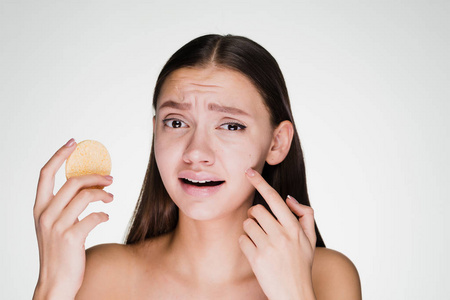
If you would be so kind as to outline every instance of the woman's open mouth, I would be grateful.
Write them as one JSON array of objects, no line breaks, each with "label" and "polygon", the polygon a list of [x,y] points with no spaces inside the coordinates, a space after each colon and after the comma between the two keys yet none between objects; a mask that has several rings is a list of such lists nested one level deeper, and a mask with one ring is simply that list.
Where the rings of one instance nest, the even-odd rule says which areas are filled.
[{"label": "woman's open mouth", "polygon": [[212,195],[216,193],[221,187],[225,182],[225,181],[202,180],[196,180],[185,178],[179,178],[182,187],[185,192],[190,195],[197,197],[207,197]]},{"label": "woman's open mouth", "polygon": [[184,183],[193,185],[201,187],[204,186],[216,186],[221,184],[225,182],[223,181],[216,181],[208,180],[200,181],[184,178],[181,179]]}]

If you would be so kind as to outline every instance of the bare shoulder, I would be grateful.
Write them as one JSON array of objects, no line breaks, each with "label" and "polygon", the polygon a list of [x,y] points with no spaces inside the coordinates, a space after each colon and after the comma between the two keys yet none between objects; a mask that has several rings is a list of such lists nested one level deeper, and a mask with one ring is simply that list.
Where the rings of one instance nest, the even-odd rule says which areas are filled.
[{"label": "bare shoulder", "polygon": [[128,245],[120,244],[101,244],[90,248],[86,250],[87,262],[96,263],[100,262],[103,260],[109,260],[112,258],[119,262],[123,259],[127,259],[131,255],[133,254],[132,246]]},{"label": "bare shoulder", "polygon": [[362,298],[360,280],[358,272],[352,261],[343,254],[334,250],[326,248],[318,247],[315,252],[312,273],[313,285],[317,300],[323,300],[330,299],[337,300],[341,299],[352,300],[358,300]]},{"label": "bare shoulder", "polygon": [[136,251],[133,246],[118,244],[101,244],[88,249],[86,252],[86,266],[83,283],[77,295],[76,299],[115,299],[111,295],[123,289],[128,282],[123,278],[128,278],[127,275],[131,275],[131,271],[136,259]]},{"label": "bare shoulder", "polygon": [[139,285],[146,276],[148,276],[150,270],[155,270],[158,265],[161,255],[164,251],[164,247],[169,239],[169,235],[165,235],[159,237],[147,240],[133,245],[113,244],[101,244],[88,249],[86,252],[86,267],[82,285],[77,295],[76,299],[134,299],[139,297],[135,295],[139,289]]}]

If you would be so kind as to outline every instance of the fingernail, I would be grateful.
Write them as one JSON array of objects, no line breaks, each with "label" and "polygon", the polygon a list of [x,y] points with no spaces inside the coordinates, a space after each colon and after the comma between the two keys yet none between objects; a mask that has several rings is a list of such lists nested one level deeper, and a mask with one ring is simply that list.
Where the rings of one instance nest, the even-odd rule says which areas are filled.
[{"label": "fingernail", "polygon": [[109,175],[104,176],[105,178],[106,179],[112,181],[113,179],[113,177]]},{"label": "fingernail", "polygon": [[114,198],[114,195],[113,194],[108,192],[109,195],[113,198]]},{"label": "fingernail", "polygon": [[65,145],[65,147],[71,147],[74,143],[75,142],[74,138],[71,138]]},{"label": "fingernail", "polygon": [[248,168],[245,172],[249,177],[253,177],[255,176],[255,172],[252,168]]},{"label": "fingernail", "polygon": [[297,203],[299,203],[296,199],[289,195],[286,197],[296,202]]}]

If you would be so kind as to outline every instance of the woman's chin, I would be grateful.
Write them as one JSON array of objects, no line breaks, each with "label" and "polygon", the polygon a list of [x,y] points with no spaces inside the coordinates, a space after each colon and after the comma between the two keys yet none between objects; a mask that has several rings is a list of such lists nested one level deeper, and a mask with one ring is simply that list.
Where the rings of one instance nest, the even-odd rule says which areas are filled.
[{"label": "woman's chin", "polygon": [[180,209],[180,218],[182,214],[183,215],[188,219],[196,221],[212,221],[224,218],[226,214],[222,209],[222,211],[212,208],[213,209],[194,207],[188,207],[190,208],[186,208]]},{"label": "woman's chin", "polygon": [[206,221],[204,222],[223,220],[229,219],[232,220],[246,216],[248,208],[251,206],[249,205],[242,205],[242,203],[236,207],[230,207],[229,202],[227,206],[221,206],[216,204],[208,203],[198,203],[190,203],[189,205],[185,205],[179,206],[180,218],[182,218],[182,215],[188,219],[198,221]]}]

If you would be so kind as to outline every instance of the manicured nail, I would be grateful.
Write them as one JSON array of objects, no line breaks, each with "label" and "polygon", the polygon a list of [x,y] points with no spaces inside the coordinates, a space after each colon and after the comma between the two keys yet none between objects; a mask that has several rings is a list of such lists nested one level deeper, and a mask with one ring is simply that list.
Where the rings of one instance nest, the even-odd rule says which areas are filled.
[{"label": "manicured nail", "polygon": [[108,192],[109,195],[113,198],[114,198],[114,195],[113,194]]},{"label": "manicured nail", "polygon": [[105,176],[104,175],[105,179],[112,181],[113,179],[113,177],[109,175]]},{"label": "manicured nail", "polygon": [[299,203],[296,199],[289,195],[286,197],[296,202],[297,203]]},{"label": "manicured nail", "polygon": [[71,147],[74,143],[75,142],[74,138],[71,138],[65,145],[65,147]]},{"label": "manicured nail", "polygon": [[245,171],[246,173],[249,177],[254,177],[255,175],[255,171],[251,168],[249,168]]}]

